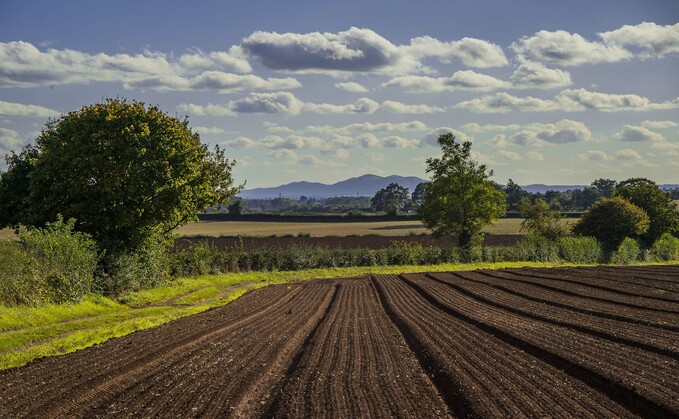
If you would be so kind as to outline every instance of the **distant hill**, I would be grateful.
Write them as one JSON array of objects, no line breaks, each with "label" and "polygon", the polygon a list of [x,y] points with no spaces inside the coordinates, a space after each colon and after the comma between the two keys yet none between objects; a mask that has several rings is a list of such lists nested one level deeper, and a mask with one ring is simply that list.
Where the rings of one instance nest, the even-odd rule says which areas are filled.
[{"label": "distant hill", "polygon": [[411,194],[417,185],[426,180],[416,177],[405,177],[393,175],[385,177],[369,174],[352,178],[332,184],[326,184],[315,182],[308,182],[304,181],[291,183],[275,187],[247,189],[241,192],[239,196],[245,199],[261,199],[276,198],[280,196],[293,199],[298,199],[302,196],[318,198],[323,198],[337,196],[373,196],[379,190],[387,186],[391,183],[396,183],[407,188]]},{"label": "distant hill", "polygon": [[[392,183],[396,183],[407,188],[411,194],[417,185],[426,180],[416,177],[406,177],[394,175],[385,177],[368,174],[331,184],[326,184],[315,182],[299,181],[275,187],[246,189],[238,195],[245,199],[268,199],[280,197],[298,199],[302,196],[318,198],[324,198],[338,196],[373,196],[379,190]],[[530,184],[521,187],[527,191],[533,193],[544,193],[549,190],[563,191],[577,189],[583,189],[590,185],[558,185]],[[677,184],[658,185],[663,189],[670,189],[679,188]]]}]

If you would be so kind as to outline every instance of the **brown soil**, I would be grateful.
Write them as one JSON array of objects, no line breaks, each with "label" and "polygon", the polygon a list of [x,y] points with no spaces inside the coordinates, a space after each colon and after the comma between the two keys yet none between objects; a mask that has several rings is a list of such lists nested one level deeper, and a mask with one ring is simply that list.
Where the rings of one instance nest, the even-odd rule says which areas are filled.
[{"label": "brown soil", "polygon": [[[332,248],[365,248],[376,249],[387,248],[397,241],[412,243],[419,243],[424,246],[435,246],[448,247],[456,245],[451,237],[436,239],[431,236],[352,236],[348,237],[230,237],[182,238],[178,239],[175,244],[176,249],[186,248],[192,244],[205,242],[220,249],[227,249],[240,246],[241,240],[244,250],[267,248],[286,248],[292,246],[306,246]],[[484,246],[513,246],[524,236],[512,234],[485,235]]]},{"label": "brown soil", "polygon": [[328,280],[268,287],[249,293],[228,305],[64,356],[42,359],[20,368],[0,372],[0,417],[366,417],[495,417],[522,416],[677,417],[679,410],[679,266],[625,268],[619,267],[504,270],[373,276],[367,278]]}]

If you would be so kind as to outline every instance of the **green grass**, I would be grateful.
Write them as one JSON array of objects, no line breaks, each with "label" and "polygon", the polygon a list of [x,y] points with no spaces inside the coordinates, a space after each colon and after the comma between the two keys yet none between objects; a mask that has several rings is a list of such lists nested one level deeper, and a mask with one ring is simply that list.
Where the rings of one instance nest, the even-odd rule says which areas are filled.
[{"label": "green grass", "polygon": [[[498,263],[447,264],[422,266],[395,266],[338,268],[285,272],[256,272],[234,273],[178,279],[166,285],[147,290],[126,294],[116,300],[91,294],[78,304],[47,305],[42,307],[0,307],[0,370],[23,365],[37,358],[64,354],[104,342],[109,339],[152,327],[186,316],[227,304],[250,290],[273,284],[328,278],[354,277],[370,274],[387,274],[394,273],[506,268],[515,267],[542,267],[557,266],[553,263],[504,262]],[[573,266],[565,263],[558,266]]]}]

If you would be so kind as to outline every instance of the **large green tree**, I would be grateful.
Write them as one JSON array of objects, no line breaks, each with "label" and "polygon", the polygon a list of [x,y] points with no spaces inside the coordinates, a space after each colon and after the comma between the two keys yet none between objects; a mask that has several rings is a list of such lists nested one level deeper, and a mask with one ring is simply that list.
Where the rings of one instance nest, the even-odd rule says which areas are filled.
[{"label": "large green tree", "polygon": [[396,213],[401,210],[406,202],[409,198],[408,188],[406,188],[396,183],[391,183],[386,187],[379,190],[371,200],[371,209],[374,211],[382,211],[392,213]]},{"label": "large green tree", "polygon": [[646,243],[650,247],[664,233],[674,233],[679,231],[679,213],[676,206],[673,202],[671,195],[659,189],[655,182],[644,178],[630,178],[617,184],[615,191],[615,195],[626,199],[646,212],[650,220],[650,224],[647,231],[639,237]]},{"label": "large green tree", "polygon": [[238,189],[232,179],[233,162],[226,158],[219,148],[210,151],[188,124],[188,120],[168,116],[156,107],[133,101],[109,99],[49,121],[37,139],[36,144],[8,157],[8,170],[0,175],[0,222],[2,226],[30,225],[40,226],[57,219],[58,214],[77,220],[76,229],[92,235],[101,249],[111,253],[134,251],[151,238],[168,237],[173,229],[195,218],[197,213],[205,208],[226,202]]},{"label": "large green tree", "polygon": [[438,142],[442,148],[442,157],[427,159],[427,172],[431,174],[431,180],[425,191],[423,202],[418,211],[426,227],[432,230],[435,236],[452,235],[456,237],[459,245],[466,253],[482,243],[481,229],[506,213],[505,195],[490,179],[493,172],[471,158],[471,142],[457,143],[452,133],[439,135]]}]

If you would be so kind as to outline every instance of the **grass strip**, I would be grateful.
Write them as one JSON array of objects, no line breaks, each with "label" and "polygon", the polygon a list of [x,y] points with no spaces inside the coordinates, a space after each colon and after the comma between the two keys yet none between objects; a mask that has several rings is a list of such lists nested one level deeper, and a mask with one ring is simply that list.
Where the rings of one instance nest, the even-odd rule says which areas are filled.
[{"label": "grass strip", "polygon": [[[575,264],[523,262],[481,262],[477,263],[414,266],[347,267],[278,272],[253,272],[233,273],[177,279],[163,286],[126,294],[116,299],[91,294],[77,304],[48,305],[40,307],[0,307],[0,369],[18,367],[38,358],[68,353],[104,342],[109,339],[152,327],[186,316],[227,304],[250,290],[268,285],[316,279],[324,279],[361,276],[371,274],[391,274],[462,270],[532,267],[575,266]],[[634,265],[666,265],[669,263],[635,263]]]}]

